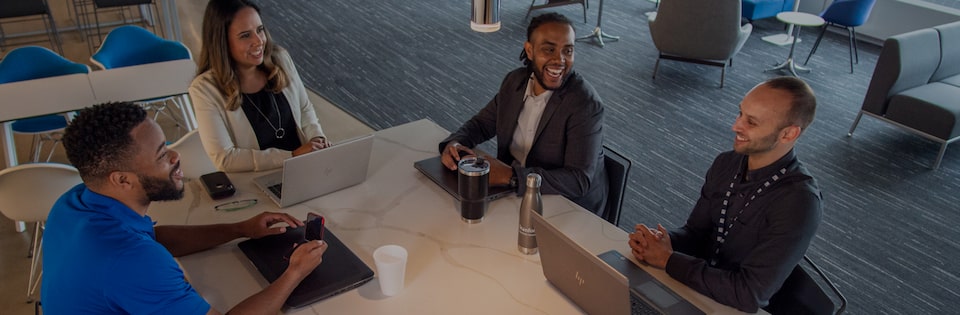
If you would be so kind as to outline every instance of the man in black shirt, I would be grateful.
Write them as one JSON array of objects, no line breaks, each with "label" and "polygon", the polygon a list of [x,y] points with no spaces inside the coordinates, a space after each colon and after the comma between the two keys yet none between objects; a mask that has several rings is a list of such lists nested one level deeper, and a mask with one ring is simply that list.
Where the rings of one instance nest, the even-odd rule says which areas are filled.
[{"label": "man in black shirt", "polygon": [[821,196],[816,182],[796,157],[793,148],[796,141],[813,120],[817,101],[810,87],[799,78],[783,77],[769,80],[754,87],[744,98],[740,105],[740,112],[732,127],[735,137],[733,150],[719,155],[707,172],[699,199],[683,227],[668,231],[658,223],[656,230],[639,223],[628,241],[635,257],[656,267],[665,269],[670,276],[716,301],[747,312],[755,312],[766,305],[804,255],[821,219]]}]

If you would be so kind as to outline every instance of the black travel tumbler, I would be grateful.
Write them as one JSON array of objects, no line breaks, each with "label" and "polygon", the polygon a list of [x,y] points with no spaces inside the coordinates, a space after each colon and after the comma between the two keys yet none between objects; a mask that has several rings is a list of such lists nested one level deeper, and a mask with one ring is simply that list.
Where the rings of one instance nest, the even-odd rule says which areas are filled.
[{"label": "black travel tumbler", "polygon": [[458,164],[459,173],[458,180],[458,191],[460,198],[460,204],[461,218],[464,222],[471,223],[480,223],[483,217],[487,206],[486,198],[488,191],[488,185],[490,166],[489,162],[481,157],[468,157],[460,160]]}]

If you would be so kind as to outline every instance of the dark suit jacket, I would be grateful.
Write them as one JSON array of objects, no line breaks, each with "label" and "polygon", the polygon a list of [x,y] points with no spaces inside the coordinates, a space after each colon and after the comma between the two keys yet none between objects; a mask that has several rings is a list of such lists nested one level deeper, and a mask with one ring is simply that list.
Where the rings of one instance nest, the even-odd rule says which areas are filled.
[{"label": "dark suit jacket", "polygon": [[481,111],[438,145],[441,152],[448,142],[455,141],[471,148],[496,136],[498,145],[497,159],[513,167],[519,182],[518,193],[522,194],[525,190],[524,179],[531,172],[540,174],[542,178],[541,193],[563,195],[585,208],[602,216],[608,189],[606,173],[604,169],[602,145],[603,106],[594,89],[575,72],[571,73],[560,88],[554,91],[545,108],[524,167],[511,155],[509,150],[518,121],[519,115],[524,105],[524,95],[531,72],[524,66],[507,74],[497,94]]}]

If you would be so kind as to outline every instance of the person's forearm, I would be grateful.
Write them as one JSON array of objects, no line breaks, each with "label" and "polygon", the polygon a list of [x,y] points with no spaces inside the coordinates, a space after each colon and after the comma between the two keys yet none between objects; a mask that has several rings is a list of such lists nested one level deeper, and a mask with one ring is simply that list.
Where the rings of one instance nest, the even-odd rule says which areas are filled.
[{"label": "person's forearm", "polygon": [[155,232],[157,237],[157,241],[163,245],[175,257],[183,256],[205,250],[222,244],[243,236],[236,224],[218,224],[214,225],[188,226],[159,226],[155,227]]},{"label": "person's forearm", "polygon": [[285,272],[282,276],[269,285],[262,291],[247,298],[231,309],[227,314],[275,314],[279,312],[284,302],[291,293],[304,278],[293,274],[289,272]]}]

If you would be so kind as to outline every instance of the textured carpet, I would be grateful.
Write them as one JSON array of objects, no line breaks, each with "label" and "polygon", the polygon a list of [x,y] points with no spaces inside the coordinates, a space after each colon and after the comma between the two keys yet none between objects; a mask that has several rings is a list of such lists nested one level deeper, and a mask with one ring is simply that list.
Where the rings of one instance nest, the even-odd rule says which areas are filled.
[{"label": "textured carpet", "polygon": [[[814,72],[802,75],[819,95],[818,118],[797,144],[798,154],[819,181],[824,197],[824,220],[808,253],[834,280],[850,301],[850,314],[957,313],[960,233],[955,226],[960,218],[960,146],[949,147],[940,170],[929,170],[939,145],[866,117],[851,139],[845,135],[858,112],[880,48],[862,43],[855,74],[849,74],[845,35],[829,33],[810,62]],[[442,0],[394,1],[355,0],[349,1],[263,0],[265,22],[276,41],[290,50],[307,86],[377,130],[427,117],[452,131],[491,99],[505,74],[521,64],[517,59],[525,37],[527,1],[503,0],[501,7],[502,30],[494,33],[475,33],[469,29],[470,2]],[[577,42],[575,68],[593,84],[606,105],[605,142],[634,160],[620,226],[632,230],[633,223],[663,223],[668,226],[682,225],[698,195],[703,175],[717,153],[731,149],[733,135],[730,130],[740,99],[752,86],[779,73],[762,71],[786,58],[789,48],[761,42],[760,37],[785,32],[777,21],[758,21],[748,42],[727,71],[725,88],[719,89],[720,68],[663,61],[656,80],[651,79],[656,54],[643,13],[655,9],[649,1],[622,0],[605,3],[603,31],[622,38],[601,48],[588,42]],[[579,36],[589,34],[595,26],[599,1],[594,0],[585,25],[579,5],[552,9],[573,19]],[[804,29],[797,47],[797,59],[806,58],[818,30]]]}]

